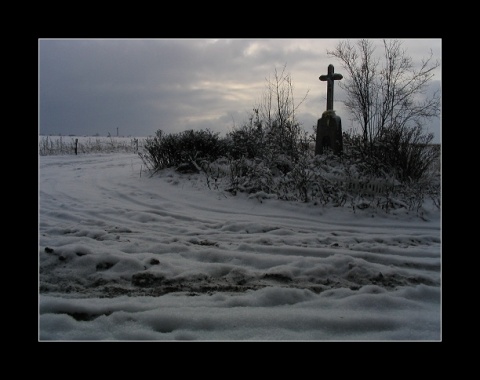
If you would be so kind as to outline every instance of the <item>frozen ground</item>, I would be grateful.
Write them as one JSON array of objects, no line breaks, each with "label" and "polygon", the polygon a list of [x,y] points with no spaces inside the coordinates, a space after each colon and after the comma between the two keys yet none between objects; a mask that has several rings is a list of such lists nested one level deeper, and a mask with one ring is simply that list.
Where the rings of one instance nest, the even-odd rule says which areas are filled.
[{"label": "frozen ground", "polygon": [[442,340],[440,212],[427,204],[423,219],[400,210],[393,214],[343,208],[325,207],[268,199],[250,199],[242,193],[236,196],[216,190],[207,190],[202,175],[181,175],[172,171],[165,171],[150,178],[141,168],[142,163],[136,154],[119,153],[39,157],[39,340],[335,340]]}]

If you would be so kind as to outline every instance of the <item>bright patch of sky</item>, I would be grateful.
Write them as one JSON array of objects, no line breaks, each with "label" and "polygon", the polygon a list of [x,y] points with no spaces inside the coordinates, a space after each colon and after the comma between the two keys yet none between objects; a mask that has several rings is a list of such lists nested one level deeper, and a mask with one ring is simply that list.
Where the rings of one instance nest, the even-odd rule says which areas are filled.
[{"label": "bright patch of sky", "polygon": [[[297,111],[298,119],[306,130],[311,131],[326,106],[326,85],[317,78],[326,73],[329,64],[333,64],[337,72],[341,70],[339,62],[327,55],[327,51],[333,50],[340,39],[164,39],[111,39],[40,39],[39,44],[39,133],[45,135],[106,135],[119,129],[122,136],[151,136],[159,129],[172,133],[193,129],[208,128],[216,132],[224,133],[247,121],[266,87],[266,79],[285,66],[291,77],[296,101],[307,98]],[[441,59],[441,39],[407,39],[402,41],[408,55],[418,64],[432,51],[435,59]],[[341,102],[345,98],[340,88],[336,85],[334,106],[345,127],[352,124]],[[427,127],[435,133],[435,142],[440,142],[440,119],[436,118]],[[431,89],[441,88],[441,67],[436,70]],[[375,40],[379,50],[383,49],[380,40]]]}]

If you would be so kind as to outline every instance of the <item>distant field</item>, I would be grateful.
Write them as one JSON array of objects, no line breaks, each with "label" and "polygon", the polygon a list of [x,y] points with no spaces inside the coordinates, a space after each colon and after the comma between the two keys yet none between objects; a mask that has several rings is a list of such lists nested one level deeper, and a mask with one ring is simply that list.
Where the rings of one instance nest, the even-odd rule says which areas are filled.
[{"label": "distant field", "polygon": [[[61,155],[97,153],[135,153],[143,147],[146,137],[127,137],[85,136],[39,136],[39,153],[41,156],[50,155]],[[76,153],[74,148],[77,148]]]}]

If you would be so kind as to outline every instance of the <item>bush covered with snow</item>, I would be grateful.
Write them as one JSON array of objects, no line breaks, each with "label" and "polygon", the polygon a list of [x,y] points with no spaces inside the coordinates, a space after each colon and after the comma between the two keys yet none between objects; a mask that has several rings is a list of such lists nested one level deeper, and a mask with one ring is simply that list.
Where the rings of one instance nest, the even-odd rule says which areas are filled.
[{"label": "bush covered with snow", "polygon": [[[421,213],[425,200],[430,199],[436,207],[440,208],[440,172],[432,163],[438,162],[438,156],[415,178],[408,177],[398,166],[378,156],[364,156],[354,140],[345,135],[344,154],[337,156],[330,152],[315,156],[308,139],[298,126],[273,124],[270,128],[263,127],[260,123],[235,130],[223,138],[209,131],[187,131],[179,134],[165,135],[159,130],[153,139],[147,139],[143,152],[139,154],[148,169],[153,173],[166,168],[174,168],[180,173],[204,173],[206,185],[211,189],[227,191],[233,194],[242,193],[259,200],[273,198],[290,201],[310,202],[315,205],[347,206],[355,210],[368,208],[384,210],[388,212],[393,209],[404,209]],[[286,137],[287,142],[282,146],[278,141],[279,133]]]},{"label": "bush covered with snow", "polygon": [[146,139],[143,152],[139,152],[140,157],[148,169],[154,172],[165,168],[176,167],[187,164],[192,164],[196,166],[203,161],[211,162],[226,154],[225,141],[218,137],[218,133],[214,133],[209,130],[188,130],[181,133],[173,134],[165,134],[162,130],[158,130],[155,136]]}]

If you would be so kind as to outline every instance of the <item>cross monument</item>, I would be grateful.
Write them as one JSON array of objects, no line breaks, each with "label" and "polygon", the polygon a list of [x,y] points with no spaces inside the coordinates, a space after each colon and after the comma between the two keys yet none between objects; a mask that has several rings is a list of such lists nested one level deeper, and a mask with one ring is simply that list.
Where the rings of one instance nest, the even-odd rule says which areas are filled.
[{"label": "cross monument", "polygon": [[341,118],[334,113],[333,106],[334,81],[343,79],[343,75],[334,72],[334,68],[331,63],[328,67],[328,74],[319,76],[319,80],[327,82],[327,104],[326,111],[323,112],[321,119],[318,119],[317,126],[317,130],[315,150],[315,154],[323,154],[326,149],[332,150],[334,154],[341,154],[343,147],[343,138],[342,133]]},{"label": "cross monument", "polygon": [[334,67],[331,63],[328,67],[328,74],[326,75],[322,75],[318,78],[322,81],[327,81],[327,110],[333,110],[333,103],[334,85],[334,81],[336,80],[340,80],[344,77],[340,74],[336,73],[334,73]]}]

